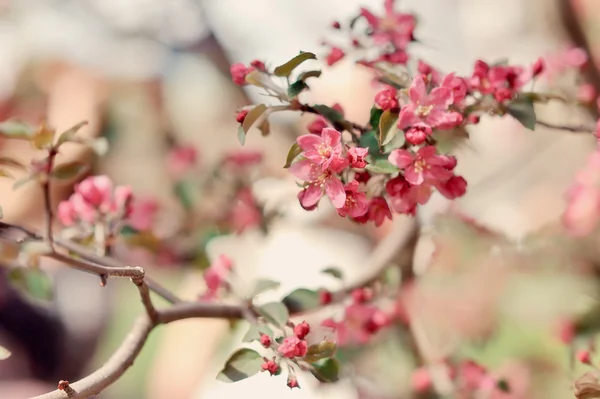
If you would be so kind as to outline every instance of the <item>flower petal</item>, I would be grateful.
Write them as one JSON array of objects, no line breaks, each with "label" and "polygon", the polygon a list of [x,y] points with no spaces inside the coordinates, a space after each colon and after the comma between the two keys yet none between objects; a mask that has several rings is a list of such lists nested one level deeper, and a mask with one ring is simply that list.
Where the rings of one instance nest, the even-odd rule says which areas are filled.
[{"label": "flower petal", "polygon": [[290,166],[289,171],[296,177],[302,180],[307,181],[314,181],[319,174],[321,169],[319,165],[307,159],[305,159],[294,163]]},{"label": "flower petal", "polygon": [[421,120],[415,113],[417,107],[413,104],[409,104],[401,109],[398,120],[397,125],[398,129],[403,130],[408,127],[417,123],[421,122]]},{"label": "flower petal", "polygon": [[412,103],[426,104],[427,100],[427,92],[425,84],[423,77],[419,74],[414,78],[412,83],[409,89],[409,97]]},{"label": "flower petal", "polygon": [[433,89],[429,95],[427,101],[427,105],[433,105],[437,107],[442,107],[447,108],[452,102],[452,90],[446,87],[438,87]]},{"label": "flower petal", "polygon": [[404,178],[405,176],[406,181],[413,185],[419,185],[423,183],[425,179],[424,180],[424,176],[423,172],[417,172],[414,167],[413,168],[412,166],[405,169]]},{"label": "flower petal", "polygon": [[397,149],[392,151],[388,157],[388,161],[399,168],[402,169],[406,168],[414,163],[414,158],[413,154],[406,150],[402,149]]},{"label": "flower petal", "polygon": [[306,134],[308,135],[303,135],[298,137],[297,140],[298,145],[305,151],[309,150],[313,150],[319,147],[319,146],[323,141],[323,139],[317,135],[313,134]]},{"label": "flower petal", "polygon": [[321,133],[321,136],[325,144],[330,147],[334,147],[340,143],[341,139],[341,133],[336,130],[332,128],[324,128]]},{"label": "flower petal", "polygon": [[335,208],[339,209],[345,205],[346,197],[344,187],[342,183],[339,179],[335,177],[330,177],[332,178],[328,179],[325,185],[325,191],[327,195],[330,199]]},{"label": "flower petal", "polygon": [[310,208],[314,206],[319,202],[322,197],[323,193],[321,187],[317,185],[309,185],[305,190],[303,195],[300,198],[301,205],[305,208]]}]

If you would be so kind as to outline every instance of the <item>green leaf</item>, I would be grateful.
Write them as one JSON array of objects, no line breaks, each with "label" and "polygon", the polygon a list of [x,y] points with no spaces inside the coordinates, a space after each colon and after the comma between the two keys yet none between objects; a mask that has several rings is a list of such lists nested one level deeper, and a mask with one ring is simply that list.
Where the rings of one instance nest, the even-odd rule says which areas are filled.
[{"label": "green leaf", "polygon": [[0,346],[0,360],[5,360],[11,356],[11,352],[4,347],[2,346]]},{"label": "green leaf", "polygon": [[309,78],[313,77],[317,78],[321,76],[322,72],[319,70],[310,70],[312,71],[307,71],[302,73],[299,75],[297,80],[300,81],[304,81]]},{"label": "green leaf", "polygon": [[55,134],[55,130],[50,128],[43,124],[36,132],[34,136],[32,141],[33,145],[36,149],[43,149],[50,148],[53,143]]},{"label": "green leaf", "polygon": [[313,106],[314,109],[321,115],[333,123],[340,122],[344,121],[344,118],[342,114],[336,110],[328,106],[322,104],[318,104]]},{"label": "green leaf", "polygon": [[242,147],[245,143],[246,137],[246,133],[241,125],[238,126],[237,137],[239,142]]},{"label": "green leaf", "polygon": [[31,126],[19,121],[13,120],[10,120],[0,123],[0,135],[3,135],[9,138],[22,139],[32,139],[34,135],[36,130]]},{"label": "green leaf", "polygon": [[279,326],[283,326],[287,323],[289,318],[289,314],[288,310],[285,305],[281,302],[271,302],[257,308],[257,312],[269,322]]},{"label": "green leaf", "polygon": [[286,162],[284,166],[284,168],[289,168],[293,162],[302,152],[302,150],[297,142],[291,146],[289,150],[286,158]]},{"label": "green leaf", "polygon": [[294,69],[304,62],[313,59],[317,59],[316,55],[312,53],[308,52],[302,52],[284,64],[279,66],[274,69],[274,75],[281,77],[287,77],[292,73]]},{"label": "green leaf", "polygon": [[38,270],[33,269],[31,270],[27,270],[25,277],[26,279],[26,289],[29,294],[34,298],[44,300],[48,300],[52,299],[53,295],[53,284],[49,276],[44,271]]},{"label": "green leaf", "polygon": [[320,306],[319,294],[315,291],[310,290],[302,288],[296,290],[292,292],[283,299],[283,302],[287,308],[290,312],[295,313],[309,310],[317,308]]},{"label": "green leaf", "polygon": [[391,142],[397,134],[398,130],[396,125],[398,118],[398,114],[394,113],[389,110],[385,110],[382,114],[379,121],[378,132],[379,130],[379,145],[382,147],[387,144]]},{"label": "green leaf", "polygon": [[372,129],[376,129],[379,125],[380,119],[384,111],[376,107],[372,107],[370,113],[369,125],[370,125]]},{"label": "green leaf", "polygon": [[523,96],[519,96],[507,105],[507,113],[517,120],[525,127],[530,130],[534,130],[537,121],[534,107],[532,99],[529,97]]},{"label": "green leaf", "polygon": [[321,382],[336,382],[339,378],[340,362],[335,358],[326,358],[313,363],[311,365],[315,368],[310,372]]},{"label": "green leaf", "polygon": [[406,141],[405,139],[405,135],[401,133],[400,134],[396,133],[389,143],[385,144],[383,147],[383,153],[388,154],[393,150],[396,149],[400,148],[404,145]]},{"label": "green leaf", "polygon": [[230,383],[231,382],[236,382],[247,378],[257,373],[261,370],[261,366],[263,362],[262,356],[257,352],[251,349],[243,348],[234,352],[226,362],[224,367],[218,374],[216,378],[221,381]]},{"label": "green leaf", "polygon": [[258,280],[254,288],[252,296],[255,296],[269,290],[275,289],[279,287],[280,283],[279,282],[267,279],[261,279],[259,280]]},{"label": "green leaf", "polygon": [[366,169],[372,172],[377,173],[386,174],[390,174],[398,172],[400,170],[396,166],[392,165],[388,160],[384,159],[378,159],[373,163],[367,164]]},{"label": "green leaf", "polygon": [[60,145],[66,142],[72,141],[76,138],[76,133],[83,127],[87,125],[89,123],[86,121],[82,121],[69,129],[60,134],[60,135],[57,141],[57,146],[61,146]]},{"label": "green leaf", "polygon": [[73,161],[58,165],[53,169],[50,175],[56,179],[65,180],[73,179],[79,176],[84,173],[87,169],[87,165],[81,163],[79,162]]},{"label": "green leaf", "polygon": [[343,274],[339,268],[334,267],[330,267],[323,270],[322,273],[331,275],[332,276],[338,279],[343,279]]},{"label": "green leaf", "polygon": [[288,87],[287,93],[290,98],[294,98],[306,89],[310,88],[309,87],[304,81],[299,79]]},{"label": "green leaf", "polygon": [[193,185],[189,182],[184,180],[179,180],[181,181],[176,182],[174,186],[174,191],[176,196],[181,204],[185,210],[189,210],[193,209],[195,200],[194,189]]},{"label": "green leaf", "polygon": [[242,342],[251,342],[260,339],[261,333],[270,336],[268,337],[273,337],[274,334],[272,330],[268,325],[262,324],[256,325],[251,325],[246,333],[242,339]]},{"label": "green leaf", "polygon": [[337,347],[336,343],[332,341],[324,341],[317,344],[310,345],[307,350],[304,360],[310,363],[314,363],[323,359],[332,357],[336,354]]},{"label": "green leaf", "polygon": [[8,167],[10,167],[22,170],[26,170],[26,167],[19,161],[15,159],[8,157],[0,157],[0,165]]},{"label": "green leaf", "polygon": [[247,134],[250,129],[257,121],[267,110],[267,106],[264,104],[259,104],[250,110],[246,116],[242,125],[243,131]]},{"label": "green leaf", "polygon": [[376,159],[381,158],[387,158],[383,156],[380,150],[379,145],[375,131],[372,130],[360,136],[359,141],[360,146],[369,149],[369,154]]}]

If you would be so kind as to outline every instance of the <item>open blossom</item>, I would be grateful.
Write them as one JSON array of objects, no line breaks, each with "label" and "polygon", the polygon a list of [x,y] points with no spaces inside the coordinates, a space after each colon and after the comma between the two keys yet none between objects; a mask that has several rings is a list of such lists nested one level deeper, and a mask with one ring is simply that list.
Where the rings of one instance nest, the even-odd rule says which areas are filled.
[{"label": "open blossom", "polygon": [[345,55],[344,51],[337,47],[333,47],[330,51],[331,52],[327,55],[326,60],[327,65],[331,66],[343,59]]},{"label": "open blossom", "polygon": [[75,192],[81,195],[81,196],[86,203],[95,208],[100,208],[104,211],[107,211],[111,208],[113,184],[111,180],[108,176],[103,175],[101,176],[96,176],[87,178],[79,183],[75,188]]},{"label": "open blossom", "polygon": [[220,288],[227,286],[227,280],[233,267],[231,259],[224,255],[220,255],[204,273],[203,277],[208,291],[202,295],[201,299],[206,300],[214,299]]},{"label": "open blossom", "polygon": [[322,322],[322,326],[334,329],[337,335],[337,341],[338,345],[342,346],[353,343],[364,344],[368,342],[374,334],[384,327],[388,325],[390,320],[386,314],[374,305],[366,304],[353,304],[345,307],[344,318],[341,322],[337,322],[332,319],[327,319]]},{"label": "open blossom", "polygon": [[436,183],[436,189],[445,197],[449,199],[455,199],[463,196],[466,192],[467,187],[467,183],[465,179],[461,176],[452,176],[447,180],[443,182]]},{"label": "open blossom", "polygon": [[477,60],[475,64],[473,74],[469,81],[469,85],[471,89],[485,95],[489,94],[494,95],[495,99],[500,102],[511,99],[532,77],[531,72],[521,67],[500,65],[490,66],[481,60]]},{"label": "open blossom", "polygon": [[425,83],[421,75],[417,75],[414,79],[409,89],[409,95],[410,103],[401,109],[398,120],[398,128],[402,130],[417,123],[423,123],[434,128],[448,121],[448,107],[452,101],[452,91],[446,87],[436,87],[428,94]]},{"label": "open blossom", "polygon": [[307,342],[295,336],[285,338],[278,348],[279,353],[288,358],[301,357],[305,357],[308,347]]},{"label": "open blossom", "polygon": [[230,73],[232,77],[233,82],[238,85],[246,85],[246,80],[245,82],[246,77],[250,72],[254,71],[254,67],[247,67],[241,63],[237,63],[230,66]]},{"label": "open blossom", "polygon": [[393,109],[398,107],[398,102],[396,90],[392,87],[388,86],[376,94],[374,101],[377,106],[378,107],[383,110],[388,110]]},{"label": "open blossom", "polygon": [[360,169],[365,167],[367,164],[365,158],[368,154],[368,148],[356,147],[351,147],[348,151],[347,158],[351,167]]},{"label": "open blossom", "polygon": [[339,215],[344,217],[348,215],[351,217],[360,217],[368,212],[368,206],[369,202],[367,198],[365,193],[359,191],[359,185],[358,181],[354,180],[344,186],[346,197],[345,204],[341,207],[337,209]]},{"label": "open blossom", "polygon": [[373,221],[376,227],[380,226],[384,223],[386,219],[392,220],[392,214],[390,210],[389,206],[385,198],[381,197],[374,197],[369,203],[369,207],[368,216],[369,220]]},{"label": "open blossom", "polygon": [[302,155],[309,160],[320,165],[324,169],[329,169],[334,172],[338,173],[348,165],[348,161],[344,158],[342,154],[341,133],[332,128],[324,128],[320,136],[309,134],[298,137],[297,142],[300,147],[303,151]]},{"label": "open blossom", "polygon": [[468,92],[468,85],[465,79],[457,76],[453,73],[449,73],[451,74],[446,75],[441,83],[441,87],[445,87],[451,90],[452,96],[452,104],[460,105],[465,98]]},{"label": "open blossom", "polygon": [[172,149],[168,155],[167,160],[167,167],[171,174],[177,177],[181,176],[187,172],[196,164],[198,155],[196,149],[192,146],[183,146]]},{"label": "open blossom", "polygon": [[420,185],[427,181],[432,182],[445,181],[452,177],[452,173],[445,167],[446,161],[438,155],[435,146],[424,146],[415,154],[403,149],[399,149],[393,150],[389,157],[389,162],[404,170],[404,176],[407,182],[413,185]]},{"label": "open blossom", "polygon": [[323,169],[322,166],[310,160],[306,159],[294,163],[289,169],[292,174],[298,178],[306,182],[307,186],[299,197],[302,206],[309,209],[317,205],[324,193],[329,197],[335,208],[342,208],[346,202],[346,196],[343,184],[339,178],[328,169]]},{"label": "open blossom", "polygon": [[376,44],[384,45],[389,43],[393,44],[396,48],[404,49],[405,46],[413,40],[413,33],[416,25],[416,21],[413,15],[394,11],[394,0],[385,0],[384,6],[385,10],[385,15],[378,17],[365,8],[361,8],[361,15],[366,19],[372,30],[372,37]]}]

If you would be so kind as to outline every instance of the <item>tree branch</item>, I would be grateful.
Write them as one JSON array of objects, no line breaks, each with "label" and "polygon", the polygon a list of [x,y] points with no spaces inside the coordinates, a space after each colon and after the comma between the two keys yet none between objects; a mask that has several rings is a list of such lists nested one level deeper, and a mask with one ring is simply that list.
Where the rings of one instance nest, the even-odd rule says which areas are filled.
[{"label": "tree branch", "polygon": [[595,129],[584,126],[573,126],[557,125],[538,120],[537,119],[536,124],[551,129],[567,131],[575,133],[586,133],[590,134],[595,132]]},{"label": "tree branch", "polygon": [[111,277],[121,277],[130,278],[135,282],[143,281],[145,273],[143,268],[139,267],[126,266],[118,267],[110,267],[104,266],[87,261],[75,258],[57,252],[53,252],[45,256],[64,263],[76,269],[102,276]]}]

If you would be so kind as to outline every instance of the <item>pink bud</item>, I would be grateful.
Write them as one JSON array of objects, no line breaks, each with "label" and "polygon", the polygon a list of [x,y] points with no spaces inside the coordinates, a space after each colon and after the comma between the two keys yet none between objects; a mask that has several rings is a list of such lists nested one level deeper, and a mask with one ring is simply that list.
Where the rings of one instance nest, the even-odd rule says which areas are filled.
[{"label": "pink bud", "polygon": [[320,135],[323,129],[328,127],[328,124],[326,120],[322,117],[317,117],[319,118],[316,118],[309,124],[307,128],[310,133],[316,134]]},{"label": "pink bud", "polygon": [[295,388],[300,388],[299,384],[298,383],[297,378],[293,376],[289,376],[287,382],[287,386],[292,389]]},{"label": "pink bud", "polygon": [[332,24],[332,28],[335,29],[340,29],[341,27],[341,25],[338,21],[334,21]]},{"label": "pink bud", "polygon": [[97,220],[98,214],[97,210],[93,207],[86,201],[84,199],[82,195],[76,192],[72,194],[69,200],[78,219],[85,222],[90,223],[95,223]]},{"label": "pink bud", "polygon": [[591,364],[591,356],[589,351],[587,350],[581,350],[577,352],[576,357],[578,361],[584,364],[592,365]]},{"label": "pink bud", "polygon": [[271,376],[277,374],[279,370],[279,366],[276,362],[272,360],[267,361],[261,365],[261,367],[263,371],[267,371],[269,372]]},{"label": "pink bud", "polygon": [[445,182],[441,183],[437,186],[438,190],[444,196],[449,199],[454,199],[458,198],[462,196],[466,193],[467,187],[467,182],[463,177],[459,176],[453,176]]},{"label": "pink bud", "polygon": [[373,294],[371,290],[367,288],[358,288],[353,290],[351,294],[354,302],[358,304],[367,302],[371,300],[373,296]]},{"label": "pink bud", "polygon": [[300,357],[304,357],[306,354],[308,346],[306,341],[302,340],[295,336],[290,337],[286,337],[283,341],[278,348],[279,353],[288,358]]},{"label": "pink bud", "polygon": [[570,320],[564,320],[559,323],[557,334],[560,340],[565,344],[571,344],[573,341],[576,335],[574,323]]},{"label": "pink bud", "polygon": [[60,223],[65,226],[70,226],[74,224],[76,220],[77,216],[72,204],[69,200],[65,200],[58,205],[58,209],[57,216]]},{"label": "pink bud", "polygon": [[82,197],[90,206],[98,208],[102,206],[105,206],[110,203],[113,184],[109,177],[104,175],[102,176],[93,176],[85,179],[76,186],[75,191],[81,195]]},{"label": "pink bud", "polygon": [[236,115],[236,121],[241,124],[242,123],[243,123],[249,111],[247,110],[240,110]]},{"label": "pink bud", "polygon": [[471,124],[478,124],[480,121],[480,115],[470,114],[467,119],[468,123]]},{"label": "pink bud", "polygon": [[414,371],[412,375],[412,387],[415,392],[422,393],[428,391],[432,386],[432,382],[430,374],[427,368],[422,367]]},{"label": "pink bud", "polygon": [[368,155],[368,148],[355,147],[351,147],[348,151],[347,157],[351,167],[360,169],[366,167],[367,163],[364,158]]},{"label": "pink bud", "polygon": [[423,123],[418,123],[413,125],[406,131],[405,135],[406,141],[414,145],[419,145],[425,142],[428,136],[432,134],[432,130],[431,127]]},{"label": "pink bud", "polygon": [[238,85],[242,86],[246,84],[245,78],[248,74],[253,71],[253,68],[247,68],[243,63],[237,63],[230,66],[230,73],[232,77],[233,82]]},{"label": "pink bud", "polygon": [[398,107],[398,101],[396,95],[396,90],[391,87],[387,87],[377,93],[374,100],[376,105],[381,109],[385,111],[386,110],[390,110]]},{"label": "pink bud", "polygon": [[341,49],[337,47],[333,47],[330,51],[326,58],[326,61],[329,66],[331,66],[338,62],[342,59],[344,58],[345,54]]},{"label": "pink bud", "polygon": [[269,336],[265,334],[261,334],[260,341],[261,345],[265,347],[265,348],[269,348],[272,342],[270,337]]},{"label": "pink bud", "polygon": [[545,64],[543,58],[539,58],[533,65],[532,69],[532,73],[533,77],[535,77],[539,76],[543,72],[545,68]]},{"label": "pink bud", "polygon": [[304,339],[309,332],[310,332],[310,328],[309,324],[305,321],[302,322],[302,323],[294,327],[293,331],[296,336],[300,339]]},{"label": "pink bud", "polygon": [[265,71],[266,69],[265,65],[262,61],[258,60],[252,60],[250,64],[252,67],[260,71]]},{"label": "pink bud", "polygon": [[326,290],[323,290],[319,291],[319,301],[321,305],[326,305],[331,303],[333,299],[333,296],[331,292]]}]

